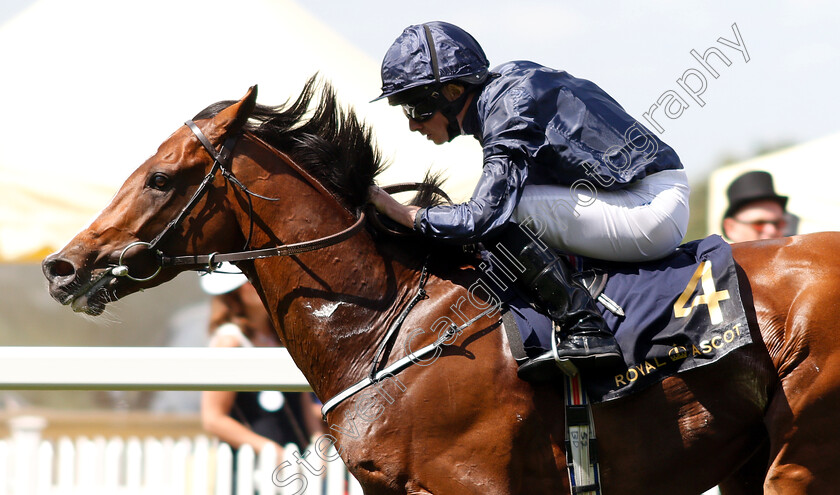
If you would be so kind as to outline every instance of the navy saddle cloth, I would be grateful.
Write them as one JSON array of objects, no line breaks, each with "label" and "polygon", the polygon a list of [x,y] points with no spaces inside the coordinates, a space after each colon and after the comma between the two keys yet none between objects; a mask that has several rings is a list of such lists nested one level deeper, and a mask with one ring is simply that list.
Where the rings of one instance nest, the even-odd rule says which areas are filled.
[{"label": "navy saddle cloth", "polygon": [[[599,306],[624,355],[627,368],[608,375],[582,376],[590,401],[599,402],[619,398],[658,382],[668,376],[714,362],[730,352],[751,342],[730,246],[717,235],[681,245],[670,257],[647,263],[616,263],[580,258],[571,258],[578,271],[605,271],[609,275],[602,293],[623,309],[624,315],[620,316],[610,311],[599,301]],[[508,292],[505,298],[507,324],[514,321],[519,330],[525,354],[532,358],[551,348],[551,321],[514,293]]]}]

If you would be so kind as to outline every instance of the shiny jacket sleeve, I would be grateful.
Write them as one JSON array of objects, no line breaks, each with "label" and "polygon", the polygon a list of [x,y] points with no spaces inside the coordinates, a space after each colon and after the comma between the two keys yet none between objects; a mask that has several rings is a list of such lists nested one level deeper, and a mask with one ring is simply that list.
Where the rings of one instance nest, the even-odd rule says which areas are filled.
[{"label": "shiny jacket sleeve", "polygon": [[479,103],[479,114],[482,119],[483,169],[482,174],[470,200],[465,203],[451,206],[445,205],[420,209],[415,219],[415,229],[428,236],[456,243],[471,243],[493,235],[509,221],[518,203],[528,175],[528,166],[532,156],[529,150],[532,146],[537,146],[544,141],[544,133],[534,122],[533,116],[534,100],[526,93],[514,90],[501,95],[494,100]]}]

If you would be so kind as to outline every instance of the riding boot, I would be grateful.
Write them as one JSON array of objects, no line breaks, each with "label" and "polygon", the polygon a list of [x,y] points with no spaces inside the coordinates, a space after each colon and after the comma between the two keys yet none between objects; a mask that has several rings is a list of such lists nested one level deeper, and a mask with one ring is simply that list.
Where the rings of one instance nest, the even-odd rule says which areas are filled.
[{"label": "riding boot", "polygon": [[554,320],[554,337],[556,348],[520,367],[520,376],[527,380],[525,375],[540,374],[534,368],[545,368],[545,364],[553,365],[555,370],[559,366],[568,374],[575,367],[563,367],[570,361],[579,367],[605,370],[625,365],[620,348],[588,291],[572,278],[570,268],[565,260],[524,232],[519,225],[511,225],[497,238],[485,244],[500,261],[513,257],[519,265],[513,271],[516,276],[516,285],[532,303]]}]

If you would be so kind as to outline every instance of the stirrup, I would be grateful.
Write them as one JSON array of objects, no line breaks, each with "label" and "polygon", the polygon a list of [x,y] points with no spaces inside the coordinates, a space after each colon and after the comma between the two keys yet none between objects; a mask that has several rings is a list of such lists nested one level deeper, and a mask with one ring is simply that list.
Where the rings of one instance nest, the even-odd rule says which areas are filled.
[{"label": "stirrup", "polygon": [[611,370],[616,367],[623,367],[625,363],[622,352],[614,336],[602,330],[588,330],[568,335],[561,339],[559,329],[556,325],[552,340],[552,352],[558,365],[567,375],[572,376],[569,365],[573,363],[575,367],[587,371],[591,370],[595,372]]},{"label": "stirrup", "polygon": [[552,335],[551,341],[552,345],[552,353],[557,367],[566,375],[571,378],[578,374],[578,368],[567,358],[561,358],[558,351],[557,344],[558,339],[556,329],[555,330]]},{"label": "stirrup", "polygon": [[562,358],[559,363],[556,358],[556,354],[549,350],[538,356],[526,360],[518,367],[517,374],[520,379],[532,383],[556,383],[565,376],[574,376],[568,373],[576,373],[576,367],[568,359]]}]

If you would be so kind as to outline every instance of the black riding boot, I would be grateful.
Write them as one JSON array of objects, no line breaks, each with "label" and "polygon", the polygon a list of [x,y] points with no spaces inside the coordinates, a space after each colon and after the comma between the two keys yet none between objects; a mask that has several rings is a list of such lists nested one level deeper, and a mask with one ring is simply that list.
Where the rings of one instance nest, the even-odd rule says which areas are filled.
[{"label": "black riding boot", "polygon": [[[506,261],[511,256],[521,265],[511,271],[517,276],[516,285],[526,296],[555,322],[556,356],[553,350],[526,363],[520,369],[520,376],[525,380],[531,375],[544,375],[538,368],[560,365],[567,373],[569,368],[562,365],[570,360],[579,367],[601,369],[605,370],[625,365],[621,351],[614,337],[609,331],[605,321],[588,291],[572,279],[570,270],[565,260],[536,242],[517,225],[511,225],[500,236],[485,244],[496,257]],[[501,244],[510,254],[502,252]]]}]

